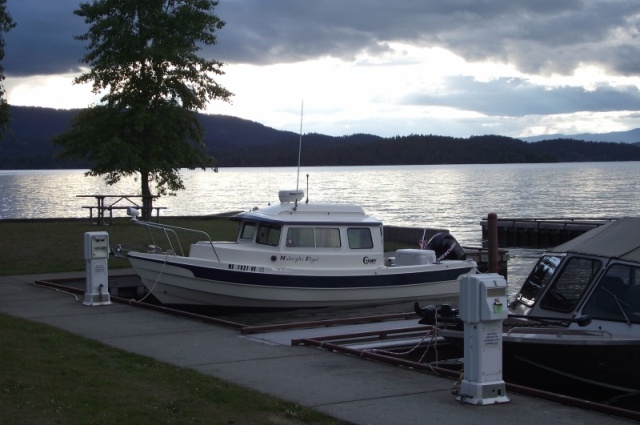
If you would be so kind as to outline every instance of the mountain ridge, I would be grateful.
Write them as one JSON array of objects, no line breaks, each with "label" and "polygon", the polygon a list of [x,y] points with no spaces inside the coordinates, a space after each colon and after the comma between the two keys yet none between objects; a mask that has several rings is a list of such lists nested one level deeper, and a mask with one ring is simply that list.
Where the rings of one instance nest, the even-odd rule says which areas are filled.
[{"label": "mountain ridge", "polygon": [[[640,143],[588,142],[564,137],[555,139],[545,135],[542,142],[530,142],[519,139],[496,135],[474,136],[463,138],[432,135],[411,135],[386,138],[369,134],[355,134],[337,137],[314,133],[304,134],[301,155],[301,163],[308,166],[359,165],[408,165],[474,163],[517,163],[595,161],[640,161]],[[300,134],[274,129],[257,122],[231,116],[198,114],[199,120],[205,131],[204,142],[208,150],[217,160],[220,167],[297,166]],[[69,127],[73,118],[80,110],[69,110],[35,107],[11,106],[10,130],[0,145],[0,169],[41,169],[90,168],[91,164],[84,161],[68,161],[54,158],[59,148],[52,145],[51,140]]]},{"label": "mountain ridge", "polygon": [[640,143],[640,128],[635,128],[635,129],[624,131],[618,131],[603,133],[584,133],[567,135],[563,134],[540,135],[521,138],[519,139],[529,142],[537,142],[545,140],[562,139],[572,139],[585,141],[598,142]]}]

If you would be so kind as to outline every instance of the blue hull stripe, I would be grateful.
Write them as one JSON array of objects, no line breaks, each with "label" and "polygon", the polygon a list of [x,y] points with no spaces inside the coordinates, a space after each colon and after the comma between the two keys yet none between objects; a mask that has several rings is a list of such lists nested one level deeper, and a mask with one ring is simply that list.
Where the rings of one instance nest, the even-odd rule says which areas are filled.
[{"label": "blue hull stripe", "polygon": [[[235,270],[224,270],[198,266],[175,263],[167,260],[166,265],[178,267],[191,271],[196,278],[206,280],[212,280],[240,284],[276,287],[323,288],[355,288],[370,287],[403,286],[455,280],[462,274],[470,272],[474,267],[470,267],[433,271],[427,271],[412,273],[400,273],[384,275],[325,276],[311,275],[276,275],[258,272],[247,272]],[[140,260],[163,264],[164,261],[145,259]]]}]

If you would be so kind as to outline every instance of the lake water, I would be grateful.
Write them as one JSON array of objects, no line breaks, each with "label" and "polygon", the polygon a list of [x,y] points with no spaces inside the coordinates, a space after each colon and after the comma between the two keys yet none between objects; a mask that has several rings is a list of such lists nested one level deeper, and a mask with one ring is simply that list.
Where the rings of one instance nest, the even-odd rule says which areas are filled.
[{"label": "lake water", "polygon": [[[270,168],[220,168],[218,172],[185,169],[182,173],[186,190],[158,199],[154,205],[168,207],[161,213],[167,215],[203,215],[245,210],[277,201],[277,190],[301,188],[307,192],[310,202],[350,202],[362,205],[368,213],[390,225],[449,229],[462,245],[478,246],[482,243],[480,221],[493,211],[500,217],[615,217],[640,214],[640,162],[606,162],[600,163],[507,164],[358,167],[304,167]],[[107,186],[100,177],[84,177],[84,170],[0,171],[0,219],[34,218],[88,217],[88,211],[81,206],[94,204],[92,198],[76,198],[81,194],[137,194],[141,192],[135,178],[126,179],[114,186]],[[517,251],[509,267],[517,267],[519,258],[525,258],[527,265],[539,252]]]},{"label": "lake water", "polygon": [[[367,212],[389,225],[446,228],[463,244],[480,244],[481,233],[480,222],[491,211],[502,217],[616,217],[624,215],[637,215],[640,211],[640,162],[596,163],[405,166],[385,167],[329,167],[301,168],[297,184],[297,168],[221,168],[218,173],[186,170],[182,172],[186,190],[158,199],[154,205],[167,206],[166,215],[203,215],[245,210],[277,201],[277,190],[299,188],[307,191],[307,174],[309,182],[308,196],[311,202],[350,202],[362,205]],[[138,182],[131,178],[109,187],[98,177],[84,177],[84,170],[0,171],[0,219],[27,218],[85,217],[89,214],[81,206],[93,204],[94,199],[76,198],[80,194],[140,194]]]}]

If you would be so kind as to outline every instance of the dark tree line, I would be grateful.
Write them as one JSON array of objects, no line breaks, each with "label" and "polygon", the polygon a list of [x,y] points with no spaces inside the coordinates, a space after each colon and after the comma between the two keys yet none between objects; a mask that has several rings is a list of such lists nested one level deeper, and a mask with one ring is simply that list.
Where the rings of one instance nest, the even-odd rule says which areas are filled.
[{"label": "dark tree line", "polygon": [[[595,161],[640,161],[640,147],[631,144],[576,141],[560,139],[534,143],[529,143],[516,139],[492,135],[463,138],[429,135],[414,135],[402,137],[384,138],[360,135],[336,138],[318,135],[304,136],[300,162],[305,166],[364,166],[389,165],[480,164],[503,163],[529,163]],[[295,166],[297,162],[298,141],[294,136],[285,141],[259,146],[245,146],[232,151],[216,153],[220,166]],[[570,146],[565,147],[566,141]]]}]

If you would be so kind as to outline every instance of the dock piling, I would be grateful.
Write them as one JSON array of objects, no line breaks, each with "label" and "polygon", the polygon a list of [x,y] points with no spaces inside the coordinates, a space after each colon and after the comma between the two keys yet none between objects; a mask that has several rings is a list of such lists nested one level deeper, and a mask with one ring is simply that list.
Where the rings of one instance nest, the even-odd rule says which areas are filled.
[{"label": "dock piling", "polygon": [[497,213],[488,213],[488,253],[489,269],[489,273],[499,273],[498,257],[498,241],[497,218]]}]

